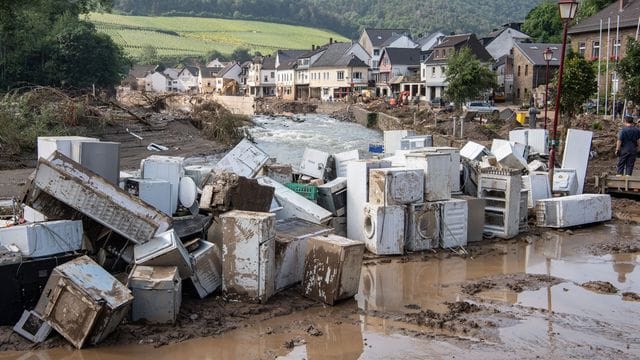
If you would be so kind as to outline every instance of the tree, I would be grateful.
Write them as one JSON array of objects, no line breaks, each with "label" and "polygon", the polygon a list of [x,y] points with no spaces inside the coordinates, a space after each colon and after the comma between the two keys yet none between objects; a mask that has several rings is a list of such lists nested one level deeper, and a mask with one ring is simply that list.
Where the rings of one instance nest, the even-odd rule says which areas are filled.
[{"label": "tree", "polygon": [[144,64],[156,64],[159,60],[157,50],[154,46],[150,45],[145,45],[142,49],[141,53],[138,59],[139,59],[139,63]]},{"label": "tree", "polygon": [[[563,83],[561,99],[561,109],[563,113],[573,116],[582,106],[597,90],[597,85],[596,72],[593,64],[584,59],[579,53],[569,52],[565,60],[564,68]],[[554,80],[554,85],[557,89],[558,74],[556,74]]]},{"label": "tree", "polygon": [[636,104],[640,104],[640,43],[632,38],[629,38],[625,56],[619,63],[618,67],[618,71],[624,83],[623,90],[624,94],[627,99],[632,101]]},{"label": "tree", "polygon": [[576,21],[579,22],[584,19],[585,19],[594,15],[601,10],[612,3],[620,0],[584,0],[581,1],[577,11],[576,17]]},{"label": "tree", "polygon": [[[4,89],[20,86],[26,84],[81,86],[93,84],[104,86],[111,86],[119,82],[124,58],[118,46],[107,36],[99,35],[94,26],[87,22],[79,19],[80,15],[92,11],[110,8],[112,0],[32,0],[28,1],[12,0],[2,0],[0,4],[0,88]],[[101,73],[95,76],[86,72],[90,69]]]},{"label": "tree", "polygon": [[68,85],[85,88],[94,85],[101,87],[108,87],[120,82],[122,69],[125,64],[122,50],[114,44],[108,35],[97,33],[93,24],[68,17],[56,32],[54,39],[50,45],[49,60],[45,63],[44,68],[49,76],[49,83],[58,86]]},{"label": "tree", "polygon": [[252,57],[250,53],[249,54],[249,49],[243,48],[236,48],[232,53],[230,57],[232,61],[233,60],[241,63],[245,61],[251,60]]},{"label": "tree", "polygon": [[495,74],[485,66],[483,66],[477,58],[472,53],[468,47],[464,47],[458,52],[449,57],[445,74],[448,84],[446,92],[447,96],[455,103],[456,107],[460,107],[466,100],[479,97],[483,92],[495,86],[496,82]]},{"label": "tree", "polygon": [[522,26],[522,30],[533,38],[535,41],[545,43],[560,43],[561,41],[562,25],[557,4],[555,1],[546,0],[531,10],[527,15]]},{"label": "tree", "polygon": [[206,61],[210,61],[216,59],[220,60],[221,61],[226,61],[227,59],[227,57],[219,51],[215,49],[214,49],[210,51],[209,51],[206,56]]}]

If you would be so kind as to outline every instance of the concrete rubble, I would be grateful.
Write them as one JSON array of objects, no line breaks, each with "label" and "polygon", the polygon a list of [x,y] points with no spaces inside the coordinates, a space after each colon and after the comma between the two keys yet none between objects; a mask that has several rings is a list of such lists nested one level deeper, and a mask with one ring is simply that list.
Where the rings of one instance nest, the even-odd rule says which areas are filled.
[{"label": "concrete rubble", "polygon": [[579,143],[564,153],[563,167],[557,169],[550,184],[546,161],[547,131],[536,129],[516,129],[509,134],[509,139],[495,139],[491,148],[471,141],[461,148],[433,146],[433,137],[406,130],[386,131],[384,154],[364,154],[357,150],[333,154],[307,148],[298,166],[279,164],[251,141],[244,139],[218,162],[186,166],[184,158],[154,155],[142,160],[139,171],[124,173],[119,167],[119,144],[78,137],[50,137],[38,139],[38,166],[26,185],[22,203],[6,203],[15,214],[8,227],[0,225],[0,274],[20,274],[20,278],[6,278],[11,289],[0,296],[0,306],[11,309],[0,317],[2,325],[15,325],[15,331],[33,342],[45,341],[50,332],[57,332],[77,348],[97,344],[114,331],[123,319],[148,324],[174,324],[178,318],[183,297],[195,295],[196,299],[219,295],[265,303],[278,292],[294,286],[305,296],[330,305],[356,295],[365,250],[377,256],[402,255],[408,252],[445,250],[464,254],[468,242],[480,243],[485,237],[511,238],[528,229],[530,214],[535,214],[537,226],[562,228],[610,220],[612,206],[609,196],[582,194],[589,146],[581,142],[592,139],[589,132],[569,130],[567,144]]}]

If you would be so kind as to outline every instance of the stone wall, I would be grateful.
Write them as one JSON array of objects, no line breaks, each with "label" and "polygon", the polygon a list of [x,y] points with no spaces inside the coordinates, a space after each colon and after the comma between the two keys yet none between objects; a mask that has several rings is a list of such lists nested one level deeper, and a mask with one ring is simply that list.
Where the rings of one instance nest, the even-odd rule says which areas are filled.
[{"label": "stone wall", "polygon": [[[193,105],[207,101],[213,101],[219,103],[230,111],[235,114],[248,115],[250,116],[254,114],[254,98],[250,96],[222,96],[211,94],[157,93],[147,93],[148,97],[161,96],[166,96],[164,101],[169,110],[192,111]],[[122,104],[129,107],[146,106],[150,103],[142,92],[125,87],[120,87],[117,91],[117,100]]]}]

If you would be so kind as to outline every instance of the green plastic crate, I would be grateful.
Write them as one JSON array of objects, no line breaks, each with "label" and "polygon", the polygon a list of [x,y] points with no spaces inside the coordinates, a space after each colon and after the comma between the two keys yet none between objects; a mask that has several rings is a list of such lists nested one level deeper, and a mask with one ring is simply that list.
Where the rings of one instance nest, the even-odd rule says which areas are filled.
[{"label": "green plastic crate", "polygon": [[318,190],[317,186],[308,184],[288,183],[285,186],[308,199],[313,201],[317,200],[318,194]]}]

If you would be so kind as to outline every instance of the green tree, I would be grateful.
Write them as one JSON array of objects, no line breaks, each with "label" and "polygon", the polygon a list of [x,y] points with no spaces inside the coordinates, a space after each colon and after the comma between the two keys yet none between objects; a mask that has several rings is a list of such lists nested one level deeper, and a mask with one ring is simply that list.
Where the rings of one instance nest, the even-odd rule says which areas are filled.
[{"label": "green tree", "polygon": [[55,32],[54,40],[50,44],[49,60],[44,65],[45,72],[49,75],[49,83],[58,86],[71,85],[77,87],[89,87],[93,85],[100,87],[107,87],[119,83],[123,66],[125,65],[124,57],[121,49],[115,45],[108,35],[97,33],[93,24],[72,18],[66,18]]},{"label": "green tree", "polygon": [[227,61],[227,56],[215,49],[214,49],[210,51],[209,51],[206,56],[206,61],[211,61],[215,59],[217,59],[221,61]]},{"label": "green tree", "polygon": [[[115,85],[119,80],[119,76],[112,76],[120,71],[123,60],[122,53],[110,38],[99,35],[93,25],[79,19],[80,15],[93,11],[111,8],[112,0],[32,0],[28,1],[12,0],[2,0],[0,4],[0,88],[4,89],[20,86],[24,84],[59,85],[63,83],[68,86],[85,86],[92,83],[100,84],[104,86]],[[97,76],[88,74],[84,69],[97,70],[89,65],[99,63],[104,68],[98,69],[102,74]],[[73,71],[65,72],[61,65],[73,67]],[[97,56],[107,60],[102,62]],[[74,33],[73,28],[78,28]]]},{"label": "green tree", "polygon": [[154,46],[150,45],[145,45],[142,49],[141,53],[138,59],[140,64],[155,64],[160,60],[158,56],[157,50]]},{"label": "green tree", "polygon": [[618,71],[624,83],[623,90],[624,94],[627,99],[632,101],[636,104],[640,104],[640,43],[632,38],[629,38],[625,56],[619,63],[618,67]]},{"label": "green tree", "polygon": [[[587,61],[579,53],[570,52],[565,59],[563,81],[561,100],[561,109],[563,113],[572,116],[581,108],[584,103],[596,93],[597,89],[597,85],[596,72],[593,64]],[[553,80],[555,88],[557,87],[558,79],[558,73]]]},{"label": "green tree", "polygon": [[527,15],[522,26],[522,30],[533,38],[535,41],[545,43],[561,43],[562,25],[556,1],[546,0],[531,10]]},{"label": "green tree", "polygon": [[584,0],[581,1],[577,11],[576,17],[576,21],[580,21],[594,15],[601,10],[612,3],[620,0]]},{"label": "green tree", "polygon": [[456,107],[460,107],[466,100],[479,97],[483,92],[496,86],[495,74],[485,66],[482,65],[478,59],[474,56],[469,48],[465,47],[458,52],[449,57],[445,74],[448,84],[446,92],[447,96],[455,103]]},{"label": "green tree", "polygon": [[241,63],[245,61],[251,60],[252,57],[250,53],[249,54],[249,49],[243,48],[236,48],[232,53],[230,57],[231,59],[232,60],[237,61]]}]

